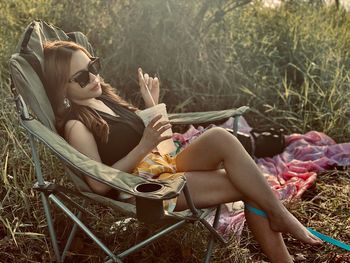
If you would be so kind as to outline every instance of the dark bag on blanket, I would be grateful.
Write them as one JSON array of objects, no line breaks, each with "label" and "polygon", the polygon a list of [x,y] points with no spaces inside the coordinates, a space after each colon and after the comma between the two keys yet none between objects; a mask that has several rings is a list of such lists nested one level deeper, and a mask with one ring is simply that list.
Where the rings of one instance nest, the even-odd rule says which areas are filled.
[{"label": "dark bag on blanket", "polygon": [[[237,137],[246,150],[250,155],[258,158],[267,157],[271,157],[278,154],[282,153],[285,147],[285,143],[284,130],[282,129],[277,130],[273,128],[268,129],[253,129],[249,134],[240,132],[237,133]],[[231,133],[234,132],[230,129],[226,129]]]}]

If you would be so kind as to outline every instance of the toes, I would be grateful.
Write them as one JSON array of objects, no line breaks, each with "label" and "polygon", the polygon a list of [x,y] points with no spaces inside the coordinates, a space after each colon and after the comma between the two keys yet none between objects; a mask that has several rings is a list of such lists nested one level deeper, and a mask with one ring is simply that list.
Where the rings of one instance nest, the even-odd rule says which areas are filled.
[{"label": "toes", "polygon": [[308,231],[308,236],[312,239],[314,240],[315,244],[322,244],[324,243],[323,240],[321,240],[318,236],[313,233],[313,230],[307,229]]},{"label": "toes", "polygon": [[313,245],[319,245],[323,244],[323,241],[317,237],[311,234],[310,235],[309,233],[308,238],[310,242],[309,243]]},{"label": "toes", "polygon": [[311,237],[313,238],[315,244],[323,244],[323,241],[317,237],[315,236]]}]

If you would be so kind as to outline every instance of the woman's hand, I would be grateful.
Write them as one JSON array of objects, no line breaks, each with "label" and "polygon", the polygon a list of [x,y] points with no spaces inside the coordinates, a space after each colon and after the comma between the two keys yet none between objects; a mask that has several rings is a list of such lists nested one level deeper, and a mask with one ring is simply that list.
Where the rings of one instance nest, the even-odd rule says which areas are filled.
[{"label": "woman's hand", "polygon": [[[138,77],[139,81],[140,91],[144,100],[146,109],[147,108],[152,107],[154,104],[158,104],[159,98],[159,91],[160,89],[159,80],[157,77],[151,78],[147,73],[143,74],[142,70],[140,67],[138,70]],[[147,86],[148,88],[150,93],[152,97],[152,99],[150,96],[147,90]]]},{"label": "woman's hand", "polygon": [[[150,152],[161,142],[172,137],[171,135],[165,136],[161,136],[163,132],[171,128],[171,124],[167,121],[159,121],[161,119],[162,115],[158,115],[153,119],[151,121],[147,126],[144,131],[143,136],[139,144],[146,152]],[[158,120],[159,122],[157,123]]]}]

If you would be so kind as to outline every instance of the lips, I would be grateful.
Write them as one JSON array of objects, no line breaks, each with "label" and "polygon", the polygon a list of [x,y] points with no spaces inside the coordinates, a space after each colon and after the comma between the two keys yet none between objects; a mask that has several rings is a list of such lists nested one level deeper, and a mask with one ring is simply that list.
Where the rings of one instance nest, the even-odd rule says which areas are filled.
[{"label": "lips", "polygon": [[100,88],[100,83],[95,83],[97,84],[93,86],[90,90],[92,91],[96,90]]}]

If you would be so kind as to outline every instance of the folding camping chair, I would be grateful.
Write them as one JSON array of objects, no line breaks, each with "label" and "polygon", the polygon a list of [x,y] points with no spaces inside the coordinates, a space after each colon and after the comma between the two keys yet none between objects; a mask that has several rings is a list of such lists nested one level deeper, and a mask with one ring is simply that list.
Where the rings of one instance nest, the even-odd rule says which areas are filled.
[{"label": "folding camping chair", "polygon": [[[122,262],[123,258],[161,237],[189,222],[201,222],[211,235],[208,245],[205,262],[209,262],[215,241],[226,242],[215,230],[220,214],[220,205],[216,209],[214,222],[211,226],[204,218],[205,210],[197,209],[194,205],[187,187],[185,178],[181,177],[175,180],[159,181],[135,176],[115,169],[90,159],[73,148],[60,136],[55,131],[53,111],[45,92],[42,66],[43,62],[43,53],[42,42],[49,40],[62,40],[75,41],[94,54],[93,50],[86,37],[81,32],[66,33],[56,27],[39,20],[35,20],[25,30],[16,49],[16,53],[12,55],[9,62],[12,81],[12,89],[19,114],[20,125],[27,131],[32,152],[32,157],[35,165],[36,181],[33,188],[40,192],[53,248],[57,262],[63,262],[73,240],[78,226],[107,254],[107,262]],[[81,213],[86,211],[84,204],[84,199],[93,200],[113,208],[127,215],[131,215],[141,221],[148,223],[155,222],[160,223],[164,222],[165,226],[160,231],[143,241],[116,255],[104,244],[93,233],[81,220]],[[42,142],[56,155],[65,167],[68,175],[76,187],[75,191],[44,180],[36,144],[37,140]],[[193,113],[168,114],[172,124],[190,124],[207,123],[234,117],[234,128],[237,132],[238,118],[249,108],[244,106],[238,109]],[[59,248],[50,210],[51,203],[55,205],[65,213],[74,223],[64,249]],[[84,180],[83,176],[89,176],[112,187],[121,192],[134,196],[136,200],[136,205],[112,199],[93,193]],[[190,209],[181,213],[170,213],[163,210],[162,201],[176,197],[183,190]],[[79,203],[70,197],[78,197],[83,201]],[[67,207],[78,208],[72,210]]]}]

